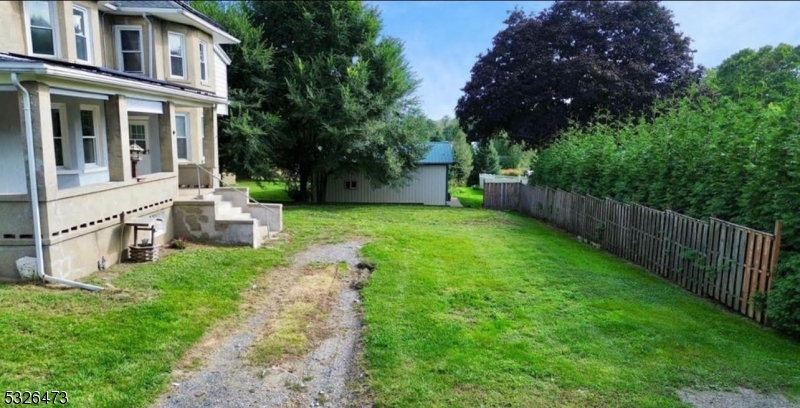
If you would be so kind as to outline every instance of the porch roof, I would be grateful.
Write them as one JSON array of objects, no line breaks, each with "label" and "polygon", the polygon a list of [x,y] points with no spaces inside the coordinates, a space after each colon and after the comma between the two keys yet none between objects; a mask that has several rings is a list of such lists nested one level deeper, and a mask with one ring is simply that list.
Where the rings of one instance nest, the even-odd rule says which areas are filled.
[{"label": "porch roof", "polygon": [[227,103],[226,98],[219,97],[213,92],[157,79],[107,68],[69,62],[40,57],[29,56],[8,52],[0,52],[0,72],[32,73],[49,75],[73,80],[77,79],[89,82],[111,85],[124,88],[135,89],[160,94],[168,94],[181,96],[185,98],[217,103]]}]

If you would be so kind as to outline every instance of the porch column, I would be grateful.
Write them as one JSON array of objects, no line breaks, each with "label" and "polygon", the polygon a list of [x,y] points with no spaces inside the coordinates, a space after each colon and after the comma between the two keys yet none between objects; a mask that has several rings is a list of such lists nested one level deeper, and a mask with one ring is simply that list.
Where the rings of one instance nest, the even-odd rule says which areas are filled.
[{"label": "porch column", "polygon": [[[50,93],[49,85],[33,81],[26,81],[21,83],[29,91],[31,102],[31,115],[38,196],[40,202],[47,201],[55,199],[58,191],[58,184],[53,133]],[[26,126],[24,115],[24,98],[20,91],[19,98],[21,129],[24,137]],[[27,177],[28,172],[27,157],[27,143],[23,142]]]},{"label": "porch column", "polygon": [[159,129],[160,153],[161,168],[163,172],[170,172],[178,174],[177,141],[175,135],[175,106],[173,102],[168,101],[163,103],[163,113],[158,117]]},{"label": "porch column", "polygon": [[[203,150],[205,158],[205,167],[216,176],[220,178],[219,162],[217,128],[218,123],[216,110],[213,105],[212,107],[203,107],[203,115],[204,143]],[[212,178],[211,182],[214,188],[220,187],[220,183],[218,179]]]},{"label": "porch column", "polygon": [[127,98],[123,95],[112,95],[105,103],[109,166],[109,175],[111,181],[128,181],[132,179],[132,173],[130,157],[130,148],[129,131],[127,107]]}]

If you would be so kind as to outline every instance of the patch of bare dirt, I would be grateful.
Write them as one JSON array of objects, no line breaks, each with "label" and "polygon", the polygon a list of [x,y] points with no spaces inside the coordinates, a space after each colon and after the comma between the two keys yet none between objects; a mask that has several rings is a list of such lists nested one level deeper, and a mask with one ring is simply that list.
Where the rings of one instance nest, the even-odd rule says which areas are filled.
[{"label": "patch of bare dirt", "polygon": [[242,311],[233,319],[226,320],[207,334],[198,345],[186,353],[174,371],[171,389],[160,398],[154,407],[246,407],[255,406],[278,407],[339,407],[370,406],[369,394],[361,368],[361,333],[360,296],[357,289],[363,286],[375,266],[361,263],[358,257],[362,242],[352,241],[347,243],[315,246],[296,255],[291,266],[264,275],[245,293]]},{"label": "patch of bare dirt", "polygon": [[682,401],[697,408],[800,408],[798,405],[791,402],[781,395],[764,395],[752,390],[740,387],[737,392],[707,390],[703,391],[688,389],[679,390],[678,393]]}]

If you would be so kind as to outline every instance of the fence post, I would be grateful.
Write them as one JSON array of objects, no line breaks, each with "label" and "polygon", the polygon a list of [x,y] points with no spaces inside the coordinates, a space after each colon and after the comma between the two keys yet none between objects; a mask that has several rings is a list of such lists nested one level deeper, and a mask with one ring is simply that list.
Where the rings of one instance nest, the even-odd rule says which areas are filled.
[{"label": "fence post", "polygon": [[772,255],[770,277],[769,285],[766,293],[770,293],[774,282],[775,274],[779,260],[780,247],[782,238],[782,220],[776,220],[774,230],[774,239],[772,251]]}]

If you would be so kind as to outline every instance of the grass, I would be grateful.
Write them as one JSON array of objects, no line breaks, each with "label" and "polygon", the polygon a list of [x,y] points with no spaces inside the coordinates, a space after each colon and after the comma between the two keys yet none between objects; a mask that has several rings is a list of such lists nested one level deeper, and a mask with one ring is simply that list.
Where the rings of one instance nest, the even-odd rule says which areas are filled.
[{"label": "grass", "polygon": [[[109,279],[113,289],[95,293],[77,290],[60,290],[29,285],[0,285],[0,343],[4,348],[0,364],[0,390],[59,390],[68,392],[70,404],[83,407],[142,407],[154,400],[169,380],[171,369],[191,345],[199,340],[205,331],[222,319],[237,314],[242,292],[257,277],[274,265],[284,264],[289,245],[283,245],[282,249],[196,248],[178,252],[156,263],[122,267],[129,270]],[[100,283],[100,275],[88,280]]]},{"label": "grass", "polygon": [[[295,206],[284,211],[288,238],[273,249],[191,248],[150,264],[140,264],[107,279],[116,288],[98,293],[48,289],[27,285],[0,285],[0,340],[4,348],[0,364],[0,388],[7,390],[65,390],[76,407],[143,407],[153,401],[165,388],[171,372],[189,347],[214,325],[240,315],[243,293],[272,266],[283,265],[294,251],[313,242],[340,242],[356,236],[369,241],[362,253],[378,266],[364,290],[366,360],[371,388],[379,407],[551,406],[558,407],[681,407],[676,388],[729,389],[739,386],[796,397],[800,395],[800,345],[724,311],[640,269],[520,215],[473,209],[456,209],[415,206],[339,206]],[[101,274],[89,280],[97,282],[107,277]],[[305,316],[299,306],[296,315]]]},{"label": "grass", "polygon": [[306,270],[294,285],[286,289],[286,293],[282,300],[286,303],[281,309],[277,317],[269,322],[265,335],[257,341],[247,356],[250,362],[255,365],[269,367],[283,360],[304,355],[320,340],[324,339],[329,334],[324,322],[341,288],[341,281],[335,280],[339,269],[331,265]]},{"label": "grass", "polygon": [[471,187],[452,187],[450,190],[451,195],[459,199],[459,200],[464,207],[471,208],[478,208],[482,207],[483,201],[483,190],[479,188]]},{"label": "grass", "polygon": [[644,271],[538,223],[517,215],[482,210],[384,206],[322,208],[299,207],[286,212],[286,222],[294,235],[341,241],[344,234],[362,236],[372,240],[362,252],[378,266],[364,292],[366,358],[377,407],[553,406],[558,407],[684,407],[676,393],[676,388],[727,389],[742,386],[766,392],[780,392],[794,398],[800,395],[800,345],[756,326]]},{"label": "grass", "polygon": [[249,187],[250,195],[251,197],[260,202],[269,203],[290,203],[294,201],[289,196],[286,190],[286,184],[283,182],[262,182],[260,187],[256,181],[244,180],[240,181],[237,181],[236,185],[242,187]]}]

